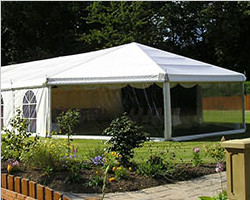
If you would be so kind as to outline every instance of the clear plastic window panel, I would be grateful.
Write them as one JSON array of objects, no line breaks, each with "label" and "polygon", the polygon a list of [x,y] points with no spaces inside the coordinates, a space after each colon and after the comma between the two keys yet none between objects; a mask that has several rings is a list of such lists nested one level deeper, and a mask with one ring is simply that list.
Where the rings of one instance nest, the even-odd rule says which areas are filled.
[{"label": "clear plastic window panel", "polygon": [[172,137],[180,136],[200,134],[218,132],[235,130],[244,128],[243,121],[243,112],[242,87],[241,83],[200,83],[193,85],[177,84],[175,87],[171,88],[171,98],[172,116],[173,132]]},{"label": "clear plastic window panel", "polygon": [[88,86],[56,87],[52,88],[52,127],[54,131],[59,131],[59,128],[57,124],[57,118],[60,113],[68,110],[69,109],[78,109],[81,115],[80,124],[75,131],[77,135],[101,135],[104,129],[108,127],[112,120],[120,116],[125,112],[127,113],[129,117],[133,120],[153,137],[163,137],[164,129],[163,119],[164,115],[162,88],[154,84],[149,85],[147,84],[142,84],[138,86],[122,85],[124,86]]},{"label": "clear plastic window panel", "polygon": [[26,92],[24,97],[23,100],[23,117],[27,119],[27,123],[29,124],[27,130],[28,131],[32,132],[36,132],[36,120],[37,116],[36,111],[36,98],[34,93],[30,90]]}]

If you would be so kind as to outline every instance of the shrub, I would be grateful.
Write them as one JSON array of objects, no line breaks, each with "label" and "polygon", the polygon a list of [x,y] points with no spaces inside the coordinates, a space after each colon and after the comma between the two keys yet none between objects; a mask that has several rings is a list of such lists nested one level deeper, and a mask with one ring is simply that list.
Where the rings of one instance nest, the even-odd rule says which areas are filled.
[{"label": "shrub", "polygon": [[147,133],[143,131],[142,132],[142,127],[137,126],[135,122],[130,119],[126,114],[123,114],[122,116],[112,121],[110,125],[107,129],[104,130],[103,134],[106,135],[111,136],[111,138],[108,142],[112,145],[109,147],[109,151],[114,151],[118,152],[121,156],[121,161],[123,165],[128,165],[130,161],[131,158],[133,158],[134,153],[133,149],[136,148],[141,147],[143,142],[144,143],[147,139]]},{"label": "shrub", "polygon": [[6,159],[13,158],[19,160],[20,160],[20,157],[23,152],[27,152],[37,143],[38,139],[37,135],[33,138],[30,138],[32,134],[32,133],[26,131],[26,130],[28,126],[27,120],[22,118],[21,111],[19,108],[16,112],[16,116],[11,119],[9,123],[10,127],[11,128],[4,128],[3,130],[6,135],[2,140],[3,145],[2,152],[2,159]]},{"label": "shrub", "polygon": [[61,160],[62,157],[67,154],[67,147],[68,149],[66,142],[65,142],[61,140],[50,139],[45,139],[41,140],[28,152],[26,152],[21,155],[21,160],[26,166],[37,169],[43,170],[47,167],[49,167],[54,170],[57,169],[57,170],[62,169]]}]

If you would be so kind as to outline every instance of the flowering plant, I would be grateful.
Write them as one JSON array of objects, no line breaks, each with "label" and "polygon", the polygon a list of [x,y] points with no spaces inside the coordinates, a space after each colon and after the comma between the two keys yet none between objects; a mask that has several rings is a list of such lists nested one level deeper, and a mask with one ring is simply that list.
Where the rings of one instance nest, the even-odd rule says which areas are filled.
[{"label": "flowering plant", "polygon": [[120,161],[121,155],[113,151],[111,152],[105,152],[104,154],[105,164],[104,162],[104,167],[105,169],[108,164],[111,167],[109,168],[112,172],[114,169],[114,172],[116,167],[120,165]]},{"label": "flowering plant", "polygon": [[194,166],[198,166],[202,164],[202,161],[200,155],[200,149],[201,148],[197,147],[193,149],[193,157],[192,162]]},{"label": "flowering plant", "polygon": [[93,158],[91,158],[92,163],[95,165],[103,165],[105,162],[105,158],[104,158],[100,155],[97,156]]},{"label": "flowering plant", "polygon": [[8,159],[7,162],[8,166],[7,164],[7,169],[8,173],[11,173],[11,171],[17,171],[19,169],[19,165],[20,165],[19,161],[18,161],[14,159]]}]

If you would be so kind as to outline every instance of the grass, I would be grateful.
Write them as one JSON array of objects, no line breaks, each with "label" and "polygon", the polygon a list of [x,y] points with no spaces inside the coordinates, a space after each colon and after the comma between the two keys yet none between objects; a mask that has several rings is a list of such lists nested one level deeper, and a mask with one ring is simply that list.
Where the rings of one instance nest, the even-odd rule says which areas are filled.
[{"label": "grass", "polygon": [[[156,142],[151,141],[145,143],[142,148],[136,149],[135,148],[135,152],[134,161],[138,163],[142,162],[146,160],[151,156],[149,155],[161,154],[165,159],[169,159],[174,156],[175,163],[176,162],[181,162],[182,159],[184,163],[185,162],[190,162],[192,157],[193,148],[198,147],[200,147],[201,151],[201,155],[204,161],[204,162],[208,163],[211,162],[215,162],[210,158],[206,157],[204,152],[203,145],[210,146],[214,144],[214,143],[218,143],[218,141],[202,141],[180,142],[170,142],[172,141]],[[89,154],[93,154],[93,151],[98,150],[104,149],[105,148],[104,141],[100,140],[75,140],[71,143],[73,144],[77,147],[79,151],[78,151],[81,156],[85,159],[89,158]]]},{"label": "grass", "polygon": [[245,111],[245,122],[248,124],[250,124],[250,111]]},{"label": "grass", "polygon": [[[212,122],[229,123],[242,123],[242,111],[238,110],[232,110],[228,111],[224,110],[207,110],[203,111],[203,118],[204,122]],[[250,111],[245,111],[245,122],[248,124],[250,124]]]},{"label": "grass", "polygon": [[[203,118],[204,122],[211,122],[228,123],[242,123],[242,111],[238,110],[228,110],[230,111],[224,110],[204,110],[203,113]],[[246,114],[249,115],[249,113]],[[250,124],[250,121],[247,122],[249,122]],[[250,118],[248,119],[250,120]]]}]

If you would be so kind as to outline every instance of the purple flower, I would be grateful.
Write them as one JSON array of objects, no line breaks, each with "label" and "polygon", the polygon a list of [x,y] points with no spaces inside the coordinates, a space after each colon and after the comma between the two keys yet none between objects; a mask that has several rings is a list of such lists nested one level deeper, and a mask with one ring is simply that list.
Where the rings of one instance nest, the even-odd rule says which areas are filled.
[{"label": "purple flower", "polygon": [[19,166],[19,163],[16,159],[16,161],[12,163],[12,166]]},{"label": "purple flower", "polygon": [[8,159],[7,162],[8,165],[15,166],[19,166],[20,162],[19,164],[19,161],[12,159]]},{"label": "purple flower", "polygon": [[219,162],[216,164],[215,172],[216,171],[218,173],[223,171],[224,165],[223,167],[223,163]]},{"label": "purple flower", "polygon": [[194,154],[195,153],[199,153],[200,152],[200,148],[198,147],[197,147],[193,149]]},{"label": "purple flower", "polygon": [[94,165],[102,165],[105,161],[104,157],[103,159],[100,155],[96,156],[95,158],[91,158],[91,162],[92,161]]}]

